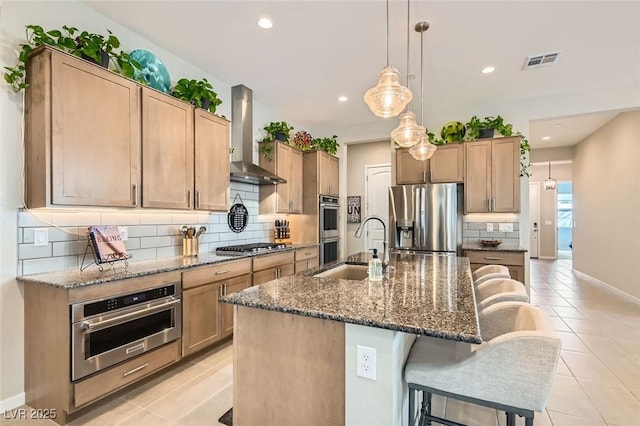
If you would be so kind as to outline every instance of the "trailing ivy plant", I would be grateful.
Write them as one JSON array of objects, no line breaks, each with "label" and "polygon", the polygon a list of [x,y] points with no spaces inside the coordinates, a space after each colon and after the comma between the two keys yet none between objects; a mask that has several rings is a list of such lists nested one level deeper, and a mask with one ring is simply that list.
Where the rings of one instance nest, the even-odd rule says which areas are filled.
[{"label": "trailing ivy plant", "polygon": [[108,30],[109,35],[106,37],[85,31],[80,32],[77,28],[64,25],[61,30],[56,29],[45,31],[40,25],[27,25],[25,30],[27,43],[19,44],[18,62],[15,67],[5,67],[4,79],[11,86],[14,91],[18,92],[25,89],[28,85],[25,80],[26,64],[29,53],[35,48],[44,44],[54,47],[73,55],[101,64],[104,55],[112,60],[117,72],[127,77],[132,78],[136,67],[140,70],[141,66],[138,62],[130,59],[128,54],[115,51],[120,45],[119,39]]},{"label": "trailing ivy plant", "polygon": [[295,128],[284,121],[280,122],[271,122],[262,129],[267,133],[260,146],[260,151],[264,157],[270,161],[272,160],[273,140],[279,140],[288,144],[289,142],[290,134]]}]

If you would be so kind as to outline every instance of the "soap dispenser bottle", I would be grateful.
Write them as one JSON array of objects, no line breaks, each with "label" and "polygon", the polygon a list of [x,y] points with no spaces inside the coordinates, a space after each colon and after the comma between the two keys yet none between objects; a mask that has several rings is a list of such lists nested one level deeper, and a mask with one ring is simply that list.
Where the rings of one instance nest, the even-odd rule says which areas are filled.
[{"label": "soap dispenser bottle", "polygon": [[373,258],[369,261],[368,268],[368,275],[370,281],[380,281],[383,279],[382,264],[381,260],[379,258],[377,253],[377,249],[373,249]]}]

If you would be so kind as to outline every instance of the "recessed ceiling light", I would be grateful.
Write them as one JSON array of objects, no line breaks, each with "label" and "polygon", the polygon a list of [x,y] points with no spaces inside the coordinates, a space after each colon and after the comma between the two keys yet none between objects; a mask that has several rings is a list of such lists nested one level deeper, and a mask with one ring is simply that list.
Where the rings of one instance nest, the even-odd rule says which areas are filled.
[{"label": "recessed ceiling light", "polygon": [[348,97],[346,96],[341,96],[337,98],[339,102],[344,102],[348,101]]},{"label": "recessed ceiling light", "polygon": [[551,139],[551,137],[549,136],[545,136],[541,138],[542,140],[546,141]]},{"label": "recessed ceiling light", "polygon": [[273,23],[271,19],[267,18],[260,18],[258,22],[258,24],[261,28],[265,29],[269,29],[273,27]]},{"label": "recessed ceiling light", "polygon": [[483,68],[481,72],[484,74],[487,74],[492,72],[495,71],[495,67],[491,66],[486,66],[488,67]]}]

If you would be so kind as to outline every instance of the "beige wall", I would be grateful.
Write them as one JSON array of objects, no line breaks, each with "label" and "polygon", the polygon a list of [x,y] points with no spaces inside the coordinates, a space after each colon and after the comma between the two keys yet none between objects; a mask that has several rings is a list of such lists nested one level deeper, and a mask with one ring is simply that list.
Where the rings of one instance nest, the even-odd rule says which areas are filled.
[{"label": "beige wall", "polygon": [[[365,186],[364,182],[365,170],[366,165],[391,164],[391,149],[389,141],[378,141],[365,143],[351,144],[347,146],[346,183],[346,196],[361,196],[362,204],[362,219],[366,214],[366,209],[364,205],[365,197]],[[352,254],[366,250],[366,239],[364,236],[358,240],[354,235],[359,225],[355,223],[346,224],[344,237],[345,241],[345,251],[344,255]],[[346,219],[346,209],[344,216]]]},{"label": "beige wall", "polygon": [[615,287],[640,299],[640,281],[637,270],[637,265],[640,255],[640,111],[621,114],[576,146],[573,167],[574,213],[574,269]]},{"label": "beige wall", "polygon": [[530,152],[530,162],[535,163],[553,161],[571,161],[574,157],[574,146],[568,146],[566,147],[549,148],[541,149],[535,149]]},{"label": "beige wall", "polygon": [[[539,244],[539,258],[544,259],[553,259],[557,258],[557,249],[556,245],[557,237],[557,190],[544,190],[544,181],[549,175],[549,169],[548,164],[532,165],[531,172],[530,183],[539,182],[540,193]],[[572,167],[571,163],[552,163],[551,168],[551,176],[560,182],[567,182],[572,181]]]}]

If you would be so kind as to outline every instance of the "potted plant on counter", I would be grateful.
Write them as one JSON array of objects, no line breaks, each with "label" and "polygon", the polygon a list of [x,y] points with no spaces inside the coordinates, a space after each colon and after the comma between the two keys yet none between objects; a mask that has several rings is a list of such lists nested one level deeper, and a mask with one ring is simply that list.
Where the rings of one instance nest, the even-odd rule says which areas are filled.
[{"label": "potted plant on counter", "polygon": [[207,110],[215,114],[216,107],[223,102],[218,97],[211,84],[206,78],[199,80],[191,79],[191,80],[183,78],[178,81],[170,93],[172,96],[185,101],[191,103],[197,107]]}]

